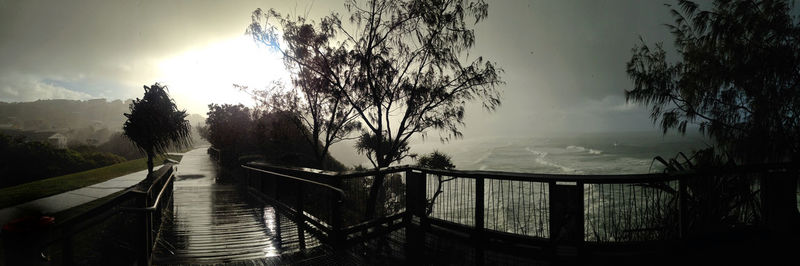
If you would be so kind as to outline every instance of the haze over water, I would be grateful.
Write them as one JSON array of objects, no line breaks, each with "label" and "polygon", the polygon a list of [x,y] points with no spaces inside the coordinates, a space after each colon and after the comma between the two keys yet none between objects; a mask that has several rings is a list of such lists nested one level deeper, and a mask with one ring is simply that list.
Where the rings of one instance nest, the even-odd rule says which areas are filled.
[{"label": "haze over water", "polygon": [[689,134],[685,136],[670,135],[664,136],[651,132],[619,132],[617,133],[589,133],[548,137],[489,137],[460,141],[455,141],[445,144],[430,144],[432,140],[427,141],[426,144],[412,144],[412,151],[422,154],[436,149],[452,156],[453,162],[459,170],[487,170],[538,173],[567,174],[630,174],[660,172],[663,167],[659,162],[652,163],[654,157],[660,156],[666,159],[675,157],[679,151],[691,156],[691,151],[706,147],[707,141],[697,134]]}]

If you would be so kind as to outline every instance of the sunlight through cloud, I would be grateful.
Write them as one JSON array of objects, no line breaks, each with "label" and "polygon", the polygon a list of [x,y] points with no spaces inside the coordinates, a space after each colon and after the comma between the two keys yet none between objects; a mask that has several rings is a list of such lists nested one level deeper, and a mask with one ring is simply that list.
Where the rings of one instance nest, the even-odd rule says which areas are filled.
[{"label": "sunlight through cloud", "polygon": [[207,103],[229,103],[233,104],[240,103],[252,107],[254,103],[250,96],[233,87],[233,83],[258,88],[266,87],[274,81],[285,81],[289,78],[280,54],[267,48],[258,46],[247,36],[237,37],[208,45],[199,49],[191,50],[161,62],[159,66],[163,77],[157,80],[169,86],[171,94],[181,108],[185,108],[191,113],[197,113],[204,114],[207,110]]}]

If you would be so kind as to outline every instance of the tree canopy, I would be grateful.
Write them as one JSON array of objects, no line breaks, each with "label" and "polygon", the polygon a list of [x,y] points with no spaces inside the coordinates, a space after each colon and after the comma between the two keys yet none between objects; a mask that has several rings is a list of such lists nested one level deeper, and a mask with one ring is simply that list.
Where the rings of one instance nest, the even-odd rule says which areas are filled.
[{"label": "tree canopy", "polygon": [[127,119],[123,126],[124,136],[131,140],[141,152],[146,154],[148,158],[148,172],[153,173],[153,158],[158,154],[164,154],[172,147],[191,147],[191,126],[189,121],[185,119],[187,115],[185,111],[179,110],[167,91],[167,87],[156,83],[151,86],[144,86],[145,93],[141,99],[137,98],[130,105],[130,113],[123,114]]},{"label": "tree canopy", "polygon": [[440,169],[447,170],[454,169],[456,166],[452,162],[450,156],[437,150],[429,154],[421,156],[417,161],[417,166],[425,168],[434,169]]},{"label": "tree canopy", "polygon": [[671,11],[676,23],[668,26],[675,38],[674,47],[679,60],[672,62],[662,43],[649,46],[643,42],[633,48],[633,55],[627,66],[627,72],[634,84],[633,89],[625,91],[627,101],[651,105],[651,116],[665,131],[675,129],[682,133],[686,131],[688,124],[698,124],[701,131],[713,138],[736,161],[752,163],[779,162],[791,159],[797,160],[800,153],[800,47],[800,24],[789,14],[790,4],[786,1],[714,1],[712,10],[701,10],[695,2],[681,0]]},{"label": "tree canopy", "polygon": [[241,104],[235,105],[225,104],[221,105],[213,104],[209,104],[208,107],[205,132],[206,138],[213,146],[227,150],[235,154],[241,149],[250,144],[250,139],[253,123],[250,109]]},{"label": "tree canopy", "polygon": [[[475,43],[474,25],[488,16],[488,5],[482,1],[451,0],[447,1],[398,1],[376,0],[359,2],[353,0],[344,2],[350,17],[344,23],[339,14],[334,13],[321,19],[319,23],[308,22],[304,17],[283,16],[274,10],[267,12],[259,9],[254,12],[248,32],[259,42],[276,48],[314,79],[315,86],[352,107],[364,126],[362,140],[383,140],[364,142],[363,149],[375,167],[385,167],[404,158],[409,150],[405,148],[411,136],[425,133],[430,129],[440,130],[442,140],[461,136],[460,128],[463,124],[465,103],[479,99],[487,109],[494,110],[500,103],[501,68],[481,57],[470,58],[467,52]],[[282,29],[269,24],[269,18],[276,18]],[[282,40],[285,48],[280,46]]]},{"label": "tree canopy", "polygon": [[[408,156],[408,140],[415,135],[425,136],[428,130],[438,130],[442,141],[460,137],[466,103],[478,99],[487,110],[493,110],[500,105],[501,68],[480,56],[471,59],[468,52],[475,43],[474,25],[488,16],[488,4],[482,1],[450,0],[374,0],[364,1],[346,0],[345,7],[350,16],[345,23],[337,12],[323,18],[317,23],[307,21],[304,17],[283,16],[273,9],[267,12],[260,9],[253,11],[252,22],[247,31],[256,41],[279,50],[314,82],[313,86],[352,108],[360,119],[362,130],[356,149],[365,154],[375,168],[386,167]],[[381,197],[384,176],[377,176],[371,187],[366,217],[372,217],[377,199]],[[268,23],[271,18],[277,19],[280,29]]]},{"label": "tree canopy", "polygon": [[[668,27],[675,38],[674,45],[678,59],[673,62],[661,43],[649,47],[644,41],[632,49],[633,55],[627,66],[627,72],[633,83],[633,89],[625,91],[627,101],[650,105],[653,122],[659,122],[665,133],[672,128],[684,133],[689,123],[699,124],[699,129],[713,139],[730,161],[749,164],[795,162],[800,158],[800,59],[800,23],[790,15],[791,5],[786,1],[772,1],[720,0],[714,1],[711,10],[703,10],[694,2],[681,0],[671,12],[676,22]],[[777,232],[797,231],[797,224],[800,219],[796,202],[797,176],[773,174],[767,178],[747,178],[742,190],[736,192],[736,198],[750,197],[753,179],[759,181],[758,190],[762,197],[763,215],[769,228]],[[739,180],[734,178],[725,182],[726,187],[734,186]],[[710,196],[714,198],[724,197],[724,190],[715,192],[723,194]],[[741,199],[724,204],[741,204]],[[702,177],[705,182],[713,177]]]}]

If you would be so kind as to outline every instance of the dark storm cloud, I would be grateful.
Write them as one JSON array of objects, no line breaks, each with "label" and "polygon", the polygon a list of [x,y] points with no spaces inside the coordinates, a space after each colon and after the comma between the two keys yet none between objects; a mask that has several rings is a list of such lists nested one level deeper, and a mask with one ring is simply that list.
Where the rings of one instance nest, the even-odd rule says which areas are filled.
[{"label": "dark storm cloud", "polygon": [[[658,41],[671,42],[670,36],[662,24],[672,22],[663,1],[490,1],[489,18],[477,26],[477,46],[469,52],[473,58],[480,55],[497,62],[505,70],[503,106],[495,113],[487,114],[475,106],[469,106],[465,136],[508,134],[526,135],[535,132],[580,131],[608,131],[652,128],[645,109],[624,104],[623,91],[631,86],[623,69],[640,34],[649,43]],[[158,81],[160,61],[180,53],[242,35],[250,20],[250,13],[256,8],[274,8],[283,13],[307,14],[312,18],[318,18],[333,9],[342,10],[342,1],[253,1],[241,2],[219,1],[0,1],[0,76],[0,101],[24,101],[42,98],[127,98],[139,96],[142,85]]]},{"label": "dark storm cloud", "polygon": [[495,1],[490,4],[490,14],[486,22],[478,26],[477,46],[472,53],[478,55],[484,55],[498,62],[505,70],[507,85],[504,89],[504,102],[500,110],[493,114],[485,114],[474,108],[468,112],[468,119],[485,125],[474,126],[468,121],[467,126],[481,135],[494,134],[490,129],[506,124],[511,132],[525,132],[593,131],[642,130],[653,129],[645,108],[625,105],[623,92],[631,86],[625,72],[625,64],[631,57],[631,49],[641,35],[648,43],[663,41],[667,46],[671,42],[668,31],[663,25],[672,21],[667,8],[662,1]]}]

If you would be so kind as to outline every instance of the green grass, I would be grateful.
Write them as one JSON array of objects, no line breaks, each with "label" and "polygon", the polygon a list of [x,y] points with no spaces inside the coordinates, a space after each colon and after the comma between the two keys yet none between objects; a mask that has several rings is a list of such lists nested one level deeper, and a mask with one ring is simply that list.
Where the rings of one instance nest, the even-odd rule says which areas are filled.
[{"label": "green grass", "polygon": [[[109,180],[127,174],[147,169],[146,158],[142,158],[86,171],[40,180],[6,188],[0,189],[0,208],[12,206],[45,197],[84,187]],[[163,157],[157,157],[154,161],[158,166],[163,161]],[[177,156],[169,155],[168,157],[179,162],[182,156]]]}]

